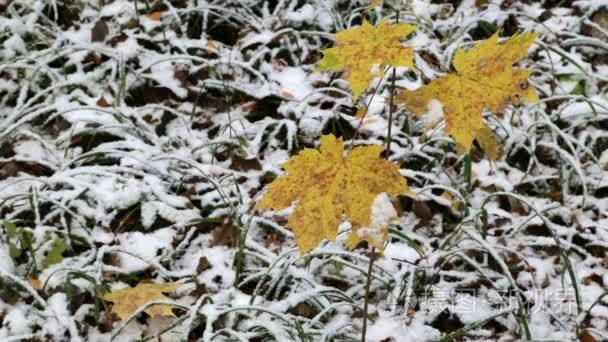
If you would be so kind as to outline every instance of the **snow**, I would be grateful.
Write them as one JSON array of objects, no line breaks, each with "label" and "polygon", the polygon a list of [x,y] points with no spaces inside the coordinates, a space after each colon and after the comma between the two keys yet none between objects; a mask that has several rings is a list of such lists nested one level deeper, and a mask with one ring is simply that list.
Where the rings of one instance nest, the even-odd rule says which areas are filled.
[{"label": "snow", "polygon": [[[226,253],[231,253],[225,246],[218,246],[214,247],[208,247],[204,249],[200,255],[202,257],[206,257],[212,267],[209,269],[198,275],[198,282],[206,285],[208,289],[215,292],[224,289],[231,288],[235,278],[235,274],[230,262],[226,257]],[[198,262],[200,257],[193,259]]]},{"label": "snow", "polygon": [[[175,67],[171,61],[155,61],[153,62],[149,62],[151,74],[149,77],[157,82],[161,86],[169,88],[174,94],[181,98],[187,97],[187,91],[182,85],[179,80],[174,77],[175,73]],[[143,58],[140,54],[140,63],[147,64],[146,62],[147,58]]]},{"label": "snow", "polygon": [[83,25],[78,29],[71,28],[67,31],[63,31],[62,34],[63,38],[67,40],[72,43],[79,44],[87,45],[91,44],[91,29],[93,28],[93,24],[89,24],[87,25]]},{"label": "snow", "polygon": [[298,68],[287,67],[279,72],[272,74],[271,79],[279,83],[282,89],[282,93],[293,96],[295,99],[300,100],[304,99],[313,89],[307,79],[307,74],[302,69]]},{"label": "snow", "polygon": [[161,253],[170,246],[176,232],[170,228],[163,228],[147,234],[136,232],[123,233],[118,236],[119,245],[124,252],[117,253],[120,268],[125,272],[129,273],[142,271],[147,269],[151,266],[148,260],[154,260],[160,251]]},{"label": "snow", "polygon": [[6,314],[3,319],[3,326],[7,330],[5,331],[0,330],[0,337],[5,336],[3,337],[18,335],[23,335],[27,334],[31,332],[31,328],[32,322],[29,321],[24,311],[26,308],[23,304],[18,306],[14,306],[8,310]]},{"label": "snow", "polygon": [[130,59],[136,57],[140,51],[139,45],[134,37],[128,36],[129,37],[125,40],[116,44],[115,51],[120,54],[126,59]]},{"label": "snow", "polygon": [[15,267],[14,262],[10,256],[8,247],[3,244],[0,244],[0,270],[10,273],[14,273]]},{"label": "snow", "polygon": [[439,101],[433,100],[429,102],[427,115],[424,116],[423,120],[426,130],[436,126],[440,121],[444,119],[443,107]]},{"label": "snow", "polygon": [[297,28],[303,24],[311,24],[315,18],[315,8],[310,4],[306,4],[296,11],[285,14],[285,19],[291,21]]},{"label": "snow", "polygon": [[46,311],[54,317],[44,322],[43,328],[54,340],[62,340],[67,329],[70,331],[71,339],[72,341],[79,342],[83,340],[79,336],[75,334],[76,328],[75,324],[72,320],[72,317],[68,309],[67,297],[65,293],[55,293],[47,301],[48,306]]},{"label": "snow", "polygon": [[110,3],[101,8],[100,15],[102,17],[114,17],[125,16],[130,14],[134,12],[134,4],[126,0],[117,0]]},{"label": "snow", "polygon": [[407,325],[403,316],[394,316],[386,312],[379,311],[379,317],[372,322],[368,329],[367,339],[371,341],[381,341],[390,338],[396,341],[409,341],[413,340],[420,341],[436,341],[441,335],[439,331],[427,325],[420,319],[415,318]]},{"label": "snow", "polygon": [[26,53],[26,46],[23,40],[20,35],[15,34],[3,42],[4,50],[4,57],[9,59],[14,58],[17,53]]},{"label": "snow", "polygon": [[389,244],[385,247],[384,254],[385,258],[393,260],[400,260],[408,262],[415,262],[420,256],[415,249],[411,247],[406,245],[393,244]]},{"label": "snow", "polygon": [[383,241],[384,237],[383,233],[393,219],[397,218],[397,214],[388,195],[384,193],[380,193],[375,199],[372,205],[371,212],[371,224],[367,227],[361,227],[356,231],[360,239],[366,238],[379,244]]}]

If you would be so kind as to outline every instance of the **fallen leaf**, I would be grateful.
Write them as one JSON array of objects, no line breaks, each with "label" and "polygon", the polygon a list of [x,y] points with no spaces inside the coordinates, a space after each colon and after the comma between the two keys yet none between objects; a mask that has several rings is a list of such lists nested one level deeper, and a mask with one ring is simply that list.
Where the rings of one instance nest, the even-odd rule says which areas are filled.
[{"label": "fallen leaf", "polygon": [[243,103],[240,107],[241,110],[246,113],[250,113],[254,111],[256,108],[257,102],[255,101],[250,101]]},{"label": "fallen leaf", "polygon": [[233,170],[245,172],[252,170],[256,170],[258,171],[263,169],[263,168],[259,160],[255,157],[249,158],[245,158],[235,154],[231,159],[231,163],[229,168]]},{"label": "fallen leaf", "polygon": [[186,88],[190,86],[191,84],[188,78],[188,74],[187,71],[180,68],[175,68],[174,71],[174,78],[179,81],[181,86]]},{"label": "fallen leaf", "polygon": [[434,215],[433,211],[429,205],[425,202],[424,201],[414,200],[412,206],[412,210],[416,216],[420,219],[423,225],[425,225],[429,223],[432,219]]},{"label": "fallen leaf", "polygon": [[106,108],[110,106],[110,105],[104,97],[102,95],[97,102],[97,105],[100,107]]},{"label": "fallen leaf", "polygon": [[291,92],[284,90],[282,91],[281,91],[280,95],[285,98],[290,99],[295,99],[295,97]]},{"label": "fallen leaf", "polygon": [[[102,299],[113,303],[112,310],[121,320],[125,320],[140,307],[151,301],[166,300],[171,300],[162,293],[164,292],[171,292],[180,287],[182,284],[172,283],[139,283],[135,288],[127,288],[113,291],[102,296]],[[147,307],[144,312],[153,317],[157,315],[175,317],[169,305],[160,304]]]},{"label": "fallen leaf", "polygon": [[361,118],[365,116],[367,112],[367,109],[364,107],[358,109],[355,115],[356,118]]},{"label": "fallen leaf", "polygon": [[217,52],[218,45],[219,45],[217,41],[212,40],[208,40],[206,46],[209,49],[215,52]]},{"label": "fallen leaf", "polygon": [[109,32],[109,29],[107,24],[103,18],[100,18],[94,25],[91,32],[91,40],[94,42],[103,42]]},{"label": "fallen leaf", "polygon": [[114,36],[108,40],[107,44],[113,47],[115,47],[120,43],[125,42],[129,37],[126,33],[122,32],[121,33],[115,36]]},{"label": "fallen leaf", "polygon": [[402,66],[413,68],[413,49],[402,45],[401,41],[417,28],[415,26],[403,23],[395,24],[384,23],[374,26],[364,20],[362,25],[336,34],[337,47],[322,50],[324,56],[316,70],[321,71],[338,71],[344,69],[345,77],[352,89],[355,100],[359,98],[360,94],[367,88],[371,80],[379,74],[372,72],[372,67],[379,64],[382,71],[385,66],[390,65],[395,67]]},{"label": "fallen leaf", "polygon": [[459,151],[469,152],[473,141],[477,137],[486,148],[491,149],[494,142],[482,120],[482,113],[484,109],[500,114],[508,103],[538,103],[537,91],[527,82],[532,70],[512,68],[513,64],[527,55],[528,49],[540,34],[534,33],[526,33],[513,36],[503,44],[498,44],[498,32],[490,38],[479,43],[468,51],[458,50],[453,60],[453,64],[456,72],[436,79],[419,89],[412,91],[405,91],[398,97],[398,101],[404,103],[412,113],[419,115],[428,111],[428,104],[435,99],[442,103],[448,131],[454,139]]},{"label": "fallen leaf", "polygon": [[28,283],[35,289],[37,290],[41,288],[41,281],[38,279],[33,277],[29,277],[28,279]]},{"label": "fallen leaf", "polygon": [[356,147],[344,157],[344,142],[331,134],[321,137],[320,151],[308,147],[282,165],[288,174],[274,180],[270,185],[267,192],[255,207],[259,209],[269,209],[280,210],[288,207],[297,200],[294,212],[289,219],[287,226],[294,231],[296,243],[302,253],[307,252],[324,239],[335,240],[338,227],[344,216],[352,225],[354,234],[358,228],[370,226],[371,220],[371,207],[377,196],[381,193],[396,195],[408,192],[409,188],[397,165],[380,158],[380,154],[383,150],[383,146],[370,146]]},{"label": "fallen leaf", "polygon": [[284,241],[278,234],[274,233],[271,233],[266,236],[264,240],[265,244],[265,247],[272,251],[276,251],[280,249]]},{"label": "fallen leaf", "polygon": [[597,341],[589,331],[585,330],[579,336],[580,342],[595,342]]},{"label": "fallen leaf", "polygon": [[199,258],[199,261],[196,269],[197,273],[201,273],[211,268],[211,266],[207,257],[205,256],[203,256]]},{"label": "fallen leaf", "polygon": [[158,21],[160,20],[163,13],[162,11],[156,11],[151,13],[150,13],[146,15],[147,18],[154,21]]},{"label": "fallen leaf", "polygon": [[239,237],[238,230],[235,229],[234,226],[229,219],[225,219],[223,223],[211,232],[211,238],[208,245],[212,247],[216,246],[221,245],[233,247],[237,246]]}]

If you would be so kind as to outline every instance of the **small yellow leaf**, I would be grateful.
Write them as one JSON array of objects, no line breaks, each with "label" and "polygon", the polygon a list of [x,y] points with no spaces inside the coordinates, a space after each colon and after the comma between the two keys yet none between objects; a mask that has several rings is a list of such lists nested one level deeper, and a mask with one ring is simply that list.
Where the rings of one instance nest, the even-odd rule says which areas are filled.
[{"label": "small yellow leaf", "polygon": [[428,105],[431,100],[437,100],[442,103],[448,133],[454,138],[458,150],[462,152],[470,151],[473,141],[481,134],[485,134],[481,131],[485,126],[482,120],[482,111],[486,109],[498,114],[510,103],[538,103],[537,91],[527,82],[532,70],[512,68],[513,64],[527,55],[528,49],[540,34],[534,33],[526,33],[513,36],[503,44],[498,44],[498,32],[488,39],[481,42],[467,51],[457,50],[453,62],[456,72],[433,80],[425,86],[414,91],[405,91],[398,97],[398,101],[404,103],[412,113],[419,115],[428,112]]},{"label": "small yellow leaf", "polygon": [[344,75],[351,87],[356,101],[364,90],[368,88],[369,82],[379,74],[372,72],[372,67],[379,65],[381,70],[386,66],[390,65],[395,67],[402,66],[413,68],[413,49],[402,45],[401,41],[415,30],[415,26],[403,23],[396,24],[382,23],[377,26],[373,26],[365,20],[362,25],[336,34],[337,47],[322,50],[324,56],[316,70],[321,71],[338,71],[344,69]]},{"label": "small yellow leaf", "polygon": [[365,116],[367,112],[367,109],[364,107],[362,107],[358,109],[355,116],[357,118],[361,118]]},{"label": "small yellow leaf", "polygon": [[488,158],[493,161],[497,160],[498,149],[494,134],[494,133],[491,129],[484,125],[480,130],[477,135],[476,139],[482,149]]},{"label": "small yellow leaf", "polygon": [[[151,301],[166,300],[171,300],[162,293],[173,291],[181,286],[181,284],[173,283],[139,283],[136,287],[117,290],[102,296],[102,299],[113,303],[112,310],[121,320],[125,320],[140,307]],[[158,315],[175,317],[169,305],[154,305],[146,308],[144,312],[153,317]]]},{"label": "small yellow leaf", "polygon": [[372,1],[367,7],[368,10],[374,9],[382,4],[383,0],[372,0]]},{"label": "small yellow leaf", "polygon": [[454,201],[454,195],[448,191],[444,191],[441,196],[447,200],[448,200],[450,209],[457,211],[460,209],[460,202]]},{"label": "small yellow leaf", "polygon": [[454,196],[448,191],[444,191],[441,196],[442,197],[446,199],[451,202],[453,201]]},{"label": "small yellow leaf", "polygon": [[339,224],[345,219],[349,221],[354,229],[370,226],[372,205],[378,194],[398,195],[409,191],[405,178],[400,174],[398,166],[379,157],[383,146],[369,146],[357,147],[344,156],[344,142],[330,134],[321,138],[320,151],[315,149],[305,149],[284,164],[287,175],[278,178],[270,184],[267,192],[257,204],[255,208],[280,210],[291,206],[293,202],[297,201],[294,212],[289,219],[287,226],[294,231],[296,243],[303,254],[313,248],[324,239],[335,240]]}]

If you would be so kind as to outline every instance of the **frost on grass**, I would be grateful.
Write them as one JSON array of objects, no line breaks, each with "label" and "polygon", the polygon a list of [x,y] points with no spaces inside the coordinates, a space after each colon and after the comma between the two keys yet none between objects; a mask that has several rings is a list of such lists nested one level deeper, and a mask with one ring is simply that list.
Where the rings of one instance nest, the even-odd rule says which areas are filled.
[{"label": "frost on grass", "polygon": [[[395,19],[394,0],[366,12],[367,1],[216,0],[204,1],[58,1],[14,0],[0,3],[0,340],[63,341],[128,341],[161,335],[163,340],[266,340],[359,341],[368,249],[364,243],[351,252],[346,246],[350,226],[344,222],[335,242],[325,242],[304,256],[298,256],[292,232],[285,227],[290,211],[258,214],[250,210],[268,182],[283,173],[280,165],[305,147],[314,148],[322,134],[335,134],[350,142],[359,123],[345,74],[314,71],[324,49],[334,47],[333,33],[356,26],[365,18],[372,24]],[[499,30],[504,37],[532,31],[541,33],[529,56],[515,66],[534,70],[530,80],[542,101],[535,105],[509,106],[501,117],[486,111],[482,119],[497,135],[500,155],[494,164],[482,158],[478,145],[472,148],[472,191],[462,182],[462,160],[449,137],[440,105],[431,100],[430,116],[412,117],[404,108],[395,112],[390,159],[399,164],[413,192],[392,203],[397,218],[389,224],[390,241],[373,269],[368,340],[414,341],[448,339],[487,340],[572,340],[583,334],[607,340],[608,230],[608,79],[606,5],[601,1],[412,1],[402,5],[399,21],[419,27],[407,42],[414,46],[417,74],[400,67],[396,71],[398,88],[413,91],[448,71],[455,51],[468,48]],[[140,282],[184,284],[162,304],[171,306],[176,318],[149,317],[143,312],[128,321],[112,320],[110,303],[95,300],[110,288],[133,287]],[[371,103],[354,145],[382,145],[386,136],[390,78],[371,80],[377,94],[363,93],[358,104]],[[50,253],[56,263],[43,263]]]}]

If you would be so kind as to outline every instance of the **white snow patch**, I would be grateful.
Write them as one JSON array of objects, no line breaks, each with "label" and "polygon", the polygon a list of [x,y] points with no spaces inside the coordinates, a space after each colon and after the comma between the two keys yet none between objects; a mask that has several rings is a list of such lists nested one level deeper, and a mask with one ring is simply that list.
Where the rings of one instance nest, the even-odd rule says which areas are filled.
[{"label": "white snow patch", "polygon": [[24,311],[25,305],[19,304],[10,308],[3,319],[2,326],[7,327],[9,334],[14,336],[26,334],[31,332],[31,328],[32,322],[27,317]]},{"label": "white snow patch", "polygon": [[8,248],[3,244],[0,244],[0,270],[4,271],[8,273],[13,273],[15,269],[14,263],[11,257],[10,256]]},{"label": "white snow patch", "polygon": [[18,34],[13,35],[3,43],[4,50],[3,52],[6,59],[10,59],[16,56],[17,53],[24,53],[27,51],[24,40]]},{"label": "white snow patch", "polygon": [[284,17],[291,22],[296,26],[300,26],[303,24],[310,25],[313,21],[315,17],[315,10],[313,6],[309,4],[306,4],[296,11],[287,13]]},{"label": "white snow patch", "polygon": [[361,227],[355,231],[360,239],[373,240],[372,244],[375,245],[381,244],[384,242],[386,230],[390,222],[397,217],[397,213],[389,197],[386,193],[380,193],[375,199],[372,205],[371,212],[371,223],[369,227]]},{"label": "white snow patch", "polygon": [[124,253],[118,253],[119,263],[121,269],[130,273],[146,270],[150,265],[146,260],[153,260],[157,258],[157,252],[170,247],[176,232],[173,228],[164,228],[148,233],[134,232],[124,233],[119,236],[120,246],[124,251],[134,254],[139,257]]},{"label": "white snow patch", "polygon": [[312,91],[312,87],[307,79],[307,75],[301,68],[285,67],[280,72],[276,72],[270,75],[270,79],[279,83],[281,87],[282,91],[292,94],[295,99],[302,100]]},{"label": "white snow patch", "polygon": [[136,39],[131,36],[127,36],[129,37],[125,40],[118,43],[114,49],[117,52],[123,56],[127,60],[132,58],[138,55],[140,47]]},{"label": "white snow patch", "polygon": [[435,341],[442,335],[439,331],[430,326],[425,324],[423,317],[418,315],[407,325],[403,315],[396,316],[386,312],[380,311],[379,317],[369,324],[367,336],[367,340],[372,341],[381,341],[386,340],[392,337],[394,341]]}]

